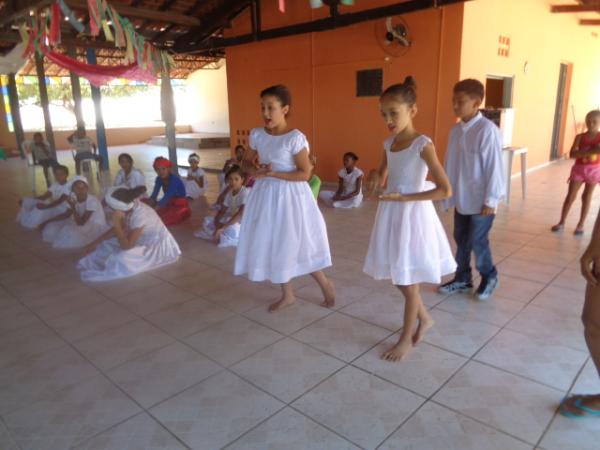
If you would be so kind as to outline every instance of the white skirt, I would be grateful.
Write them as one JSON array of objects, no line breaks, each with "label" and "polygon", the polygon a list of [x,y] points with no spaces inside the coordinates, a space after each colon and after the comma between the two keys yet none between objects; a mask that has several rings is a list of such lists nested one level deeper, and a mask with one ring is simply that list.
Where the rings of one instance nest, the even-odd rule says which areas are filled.
[{"label": "white skirt", "polygon": [[293,278],[318,271],[332,265],[325,222],[307,182],[291,182],[269,177],[257,180],[249,195],[244,209],[235,263],[234,275],[248,274],[250,281],[259,281],[268,280],[274,283],[285,283]]},{"label": "white skirt", "polygon": [[192,198],[192,199],[196,199],[205,194],[206,188],[200,188],[195,180],[191,180],[183,179],[186,191],[186,196]]},{"label": "white skirt", "polygon": [[113,238],[102,242],[95,251],[81,259],[78,263],[78,267],[81,271],[81,279],[85,281],[104,281],[125,278],[169,264],[176,262],[181,254],[178,244],[170,233],[166,232],[147,242],[127,250],[122,250],[117,239]]},{"label": "white skirt", "polygon": [[108,231],[111,227],[107,224],[94,223],[89,221],[83,225],[78,225],[70,218],[64,221],[50,223],[44,229],[42,234],[43,238],[46,242],[51,242],[54,248],[65,249],[75,249],[82,248],[90,244],[95,240]]},{"label": "white skirt", "polygon": [[455,272],[456,264],[445,231],[431,201],[397,202],[381,201],[378,208],[363,271],[377,280],[391,279],[393,284],[404,286],[420,283],[440,283],[442,276]]},{"label": "white skirt", "polygon": [[17,216],[17,222],[21,224],[24,227],[30,229],[34,229],[47,220],[65,212],[68,208],[67,202],[63,202],[53,208],[45,209],[39,209],[35,206],[39,203],[48,203],[48,201],[43,202],[33,197],[27,197],[22,200],[22,204]]},{"label": "white skirt", "polygon": [[[240,223],[236,223],[225,228],[219,239],[218,247],[222,248],[229,247],[237,247],[239,240]],[[214,217],[210,216],[204,218],[203,228],[194,232],[194,236],[207,240],[213,240],[214,238],[215,227],[214,222],[215,222]],[[224,215],[223,220],[225,222],[231,219],[230,217]]]},{"label": "white skirt", "polygon": [[319,198],[330,207],[339,208],[353,208],[357,207],[361,205],[363,200],[363,195],[361,193],[354,197],[350,199],[341,201],[333,201],[333,197],[334,197],[336,193],[332,191],[323,191],[319,194]]}]

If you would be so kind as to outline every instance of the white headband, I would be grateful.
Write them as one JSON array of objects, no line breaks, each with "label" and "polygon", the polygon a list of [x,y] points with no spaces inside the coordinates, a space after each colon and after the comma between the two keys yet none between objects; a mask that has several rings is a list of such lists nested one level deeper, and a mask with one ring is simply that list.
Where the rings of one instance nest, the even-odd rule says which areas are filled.
[{"label": "white headband", "polygon": [[74,177],[73,178],[70,182],[71,187],[71,189],[74,184],[74,183],[79,181],[85,183],[88,187],[89,185],[87,178],[84,176],[78,175]]},{"label": "white headband", "polygon": [[120,189],[125,189],[122,187],[112,187],[107,190],[105,197],[105,200],[108,206],[115,210],[124,211],[128,211],[132,209],[134,205],[134,202],[126,203],[119,200],[113,197],[114,192]]},{"label": "white headband", "polygon": [[188,157],[188,161],[193,161],[191,160],[200,161],[200,157],[198,155],[194,154],[193,154]]}]

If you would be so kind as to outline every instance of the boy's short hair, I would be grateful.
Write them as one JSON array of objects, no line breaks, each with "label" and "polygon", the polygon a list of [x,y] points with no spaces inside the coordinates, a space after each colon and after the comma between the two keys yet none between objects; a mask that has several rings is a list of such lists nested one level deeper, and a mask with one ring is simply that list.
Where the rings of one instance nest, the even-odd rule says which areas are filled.
[{"label": "boy's short hair", "polygon": [[68,176],[69,172],[68,167],[58,164],[53,167],[53,172],[62,171]]},{"label": "boy's short hair", "polygon": [[483,101],[485,94],[485,88],[483,84],[479,80],[473,79],[464,79],[455,84],[453,91],[455,93],[462,92],[466,94],[471,97],[475,97]]},{"label": "boy's short hair", "polygon": [[353,152],[347,152],[343,154],[344,160],[347,156],[348,157],[354,160],[355,162],[359,160],[359,157]]}]

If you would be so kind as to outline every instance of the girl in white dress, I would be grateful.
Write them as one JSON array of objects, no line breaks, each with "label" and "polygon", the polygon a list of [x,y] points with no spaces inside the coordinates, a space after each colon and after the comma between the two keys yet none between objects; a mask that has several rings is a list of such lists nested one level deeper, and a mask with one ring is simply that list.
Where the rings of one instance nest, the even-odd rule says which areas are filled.
[{"label": "girl in white dress", "polygon": [[233,247],[237,246],[239,238],[240,223],[242,218],[243,211],[249,191],[249,189],[243,186],[244,180],[239,166],[235,165],[231,167],[226,176],[230,188],[225,196],[222,207],[215,217],[209,216],[204,219],[203,228],[194,233],[195,236],[202,239],[218,241],[218,247]]},{"label": "girl in white dress", "polygon": [[[383,157],[377,176],[379,186],[388,176],[386,193],[381,195],[363,271],[377,280],[389,279],[400,289],[405,299],[404,325],[398,343],[384,353],[381,358],[391,361],[398,361],[408,354],[414,345],[421,341],[426,330],[433,325],[433,320],[423,304],[420,294],[419,283],[439,283],[443,275],[454,273],[456,264],[444,230],[431,200],[441,200],[451,197],[451,186],[444,170],[438,159],[432,141],[414,129],[412,121],[416,113],[416,87],[412,77],[407,77],[404,83],[391,86],[385,90],[380,99],[381,113],[392,135],[384,143]],[[429,170],[434,184],[425,181]]]},{"label": "girl in white dress", "polygon": [[136,199],[142,192],[140,187],[133,189],[113,187],[107,193],[105,200],[109,207],[113,209],[112,220],[112,228],[88,247],[89,253],[79,261],[78,267],[81,271],[81,279],[85,281],[103,281],[124,278],[176,262],[180,256],[181,252],[177,243],[153,208]]},{"label": "girl in white dress", "polygon": [[[246,173],[254,173],[256,180],[246,203],[240,234],[235,263],[235,275],[248,274],[248,278],[253,281],[268,280],[282,285],[282,298],[268,307],[271,312],[293,304],[295,300],[291,279],[310,273],[319,285],[325,298],[324,306],[334,306],[335,298],[333,286],[321,270],[332,265],[325,223],[307,182],[311,172],[307,138],[298,130],[288,128],[286,117],[290,110],[291,98],[289,91],[285,86],[277,85],[261,91],[261,108],[265,126],[251,130],[249,139],[250,149],[244,154],[243,169]],[[262,165],[259,169],[254,168],[257,154]]]},{"label": "girl in white dress", "polygon": [[68,167],[61,165],[56,165],[53,169],[53,173],[55,182],[50,185],[47,192],[37,197],[28,197],[20,199],[20,210],[17,216],[17,221],[24,227],[30,229],[36,228],[49,219],[62,214],[69,209],[67,201],[71,192],[71,186],[68,180]]},{"label": "girl in white dress", "polygon": [[358,207],[362,203],[363,197],[362,191],[363,171],[355,166],[359,158],[354,152],[346,152],[343,157],[344,167],[338,173],[338,189],[336,192],[330,191],[324,191],[319,194],[319,198],[329,206],[337,208],[351,208]]},{"label": "girl in white dress", "polygon": [[146,184],[145,177],[142,171],[134,167],[134,163],[132,157],[127,153],[121,153],[118,157],[118,163],[121,168],[116,174],[113,186],[120,187],[124,187],[130,189],[136,188],[139,186],[146,188]]},{"label": "girl in white dress", "polygon": [[88,193],[88,182],[84,176],[76,176],[71,182],[72,194],[68,201],[70,209],[63,214],[44,223],[43,227],[42,236],[45,241],[52,243],[53,248],[70,249],[75,249],[84,247],[89,244],[108,231],[110,227],[107,223],[103,207],[100,201],[94,196]]},{"label": "girl in white dress", "polygon": [[199,167],[200,157],[194,153],[188,157],[188,162],[191,166],[188,170],[187,177],[183,181],[185,185],[186,193],[187,197],[194,199],[196,199],[205,194],[207,186],[205,173],[204,170]]}]

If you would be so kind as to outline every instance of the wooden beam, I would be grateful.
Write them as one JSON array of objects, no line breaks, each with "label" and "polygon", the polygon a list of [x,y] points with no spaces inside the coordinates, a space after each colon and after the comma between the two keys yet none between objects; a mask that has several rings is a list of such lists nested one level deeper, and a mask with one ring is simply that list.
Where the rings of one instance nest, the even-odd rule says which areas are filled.
[{"label": "wooden beam", "polygon": [[17,86],[15,78],[15,74],[8,74],[8,84],[7,88],[11,113],[17,145],[21,158],[25,159],[26,157],[23,146],[23,142],[25,141],[21,118]]},{"label": "wooden beam", "polygon": [[[72,91],[72,95],[74,103],[75,114],[77,126],[77,130],[85,130],[85,122],[83,117],[82,106],[82,102],[80,81],[79,76],[71,71],[69,71],[70,78]],[[71,47],[67,51],[68,55],[72,57],[72,58],[76,58],[77,52],[75,48]]]},{"label": "wooden beam", "polygon": [[[182,25],[192,27],[198,26],[202,23],[198,18],[174,12],[163,11],[134,7],[117,2],[113,2],[112,5],[117,11],[121,15],[128,18],[138,18],[161,23]],[[86,0],[67,0],[66,3],[73,9],[83,11],[88,11],[88,6]]]},{"label": "wooden beam", "polygon": [[551,5],[551,13],[567,13],[588,12],[600,12],[600,3],[595,3],[597,4],[592,3],[592,4],[568,5]]},{"label": "wooden beam", "polygon": [[0,16],[0,27],[3,27],[5,25],[10,24],[16,19],[20,17],[28,15],[31,10],[35,10],[47,5],[51,4],[54,0],[23,0],[25,1],[14,2],[12,7],[9,5],[2,9],[2,13]]},{"label": "wooden beam", "polygon": [[50,114],[49,107],[49,101],[46,84],[46,80],[44,68],[43,58],[39,53],[35,52],[35,62],[38,80],[38,86],[40,95],[40,99],[44,118],[46,136],[51,152],[56,160],[57,157],[56,152],[56,146],[54,138]]},{"label": "wooden beam", "polygon": [[165,135],[167,143],[169,158],[173,167],[173,173],[177,173],[178,162],[176,142],[176,129],[175,125],[176,119],[176,115],[174,99],[170,76],[167,68],[163,68],[161,75],[161,115],[162,119],[165,124]]},{"label": "wooden beam", "polygon": [[580,25],[589,26],[596,26],[600,25],[600,19],[580,19],[579,23]]},{"label": "wooden beam", "polygon": [[[91,88],[91,92],[94,105],[96,120],[96,135],[99,154],[102,158],[102,170],[109,170],[109,162],[106,137],[105,126],[103,118],[101,103],[101,93],[99,88],[92,85]],[[94,49],[88,49],[86,53],[87,61],[90,64],[96,64],[96,57]]]}]

